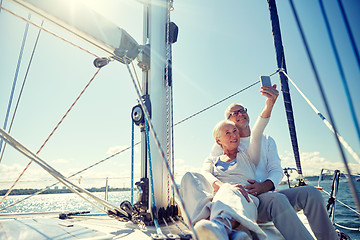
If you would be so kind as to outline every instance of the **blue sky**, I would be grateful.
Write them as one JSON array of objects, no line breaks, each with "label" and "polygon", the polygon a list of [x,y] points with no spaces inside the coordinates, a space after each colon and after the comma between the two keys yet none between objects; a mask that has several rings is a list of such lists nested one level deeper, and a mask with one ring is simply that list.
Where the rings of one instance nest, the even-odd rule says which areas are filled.
[{"label": "blue sky", "polygon": [[[173,44],[174,123],[181,120],[257,81],[260,75],[268,75],[277,71],[267,1],[207,1],[175,0],[171,18],[179,27],[178,43]],[[136,103],[136,95],[126,68],[122,63],[114,62],[103,68],[75,107],[39,155],[66,176],[107,157],[112,153],[130,145],[131,129],[130,111]],[[94,57],[42,31],[13,126],[12,135],[35,153],[96,71],[92,64]],[[320,11],[318,1],[294,1],[318,69],[339,132],[356,152],[360,155],[360,144],[353,123]],[[213,143],[212,132],[213,126],[222,119],[225,108],[233,102],[243,103],[248,109],[253,124],[266,99],[259,94],[260,85],[256,86],[175,127],[175,148],[176,170],[178,179],[185,171],[199,169],[204,159],[208,154]],[[318,174],[321,168],[344,169],[333,135],[292,86],[290,86],[304,175]],[[320,111],[328,118],[288,2],[279,0],[277,4],[280,21],[288,73],[291,78]],[[3,125],[20,49],[26,23],[2,10],[0,16],[0,73],[0,124]],[[360,72],[353,53],[335,0],[328,0],[326,6],[345,72],[358,119],[360,114],[357,106],[360,102]],[[137,1],[108,1],[89,1],[89,4],[132,35],[138,42],[142,43],[142,5]],[[283,167],[295,167],[284,110],[283,98],[281,94],[272,115],[272,119],[265,132],[276,140]],[[101,166],[81,175],[91,184],[103,184],[105,177],[115,178],[109,185],[128,185],[130,166],[130,152],[109,160]],[[7,146],[0,167],[0,188],[8,188],[29,161]],[[38,29],[30,25],[15,93],[14,107],[27,67]],[[343,2],[359,49],[360,31],[358,27],[360,3],[356,0]],[[51,177],[33,163],[23,178],[44,184],[51,183]],[[101,56],[105,56],[102,52],[82,42],[48,23],[43,26]],[[28,13],[9,2],[3,0],[3,6],[25,17]],[[360,165],[347,154],[351,169],[359,173]],[[271,81],[280,87],[278,76],[274,75]],[[139,166],[140,150],[136,150],[136,165]],[[136,128],[135,142],[141,138]],[[39,19],[32,16],[34,22],[41,23]],[[20,188],[26,183],[19,183]]]}]

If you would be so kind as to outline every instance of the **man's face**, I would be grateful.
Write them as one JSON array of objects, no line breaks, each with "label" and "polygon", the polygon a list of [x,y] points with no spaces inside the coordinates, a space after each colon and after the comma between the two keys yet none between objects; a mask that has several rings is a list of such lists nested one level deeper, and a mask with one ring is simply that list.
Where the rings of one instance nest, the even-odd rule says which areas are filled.
[{"label": "man's face", "polygon": [[230,116],[228,119],[233,122],[234,122],[237,128],[240,129],[247,127],[248,127],[249,123],[249,116],[248,116],[246,108],[240,105],[234,105],[230,110]]}]

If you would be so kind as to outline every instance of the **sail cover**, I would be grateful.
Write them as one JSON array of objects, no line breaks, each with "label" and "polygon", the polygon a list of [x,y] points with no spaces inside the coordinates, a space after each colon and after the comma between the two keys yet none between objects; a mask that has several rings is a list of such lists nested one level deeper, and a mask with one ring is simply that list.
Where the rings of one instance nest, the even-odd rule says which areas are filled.
[{"label": "sail cover", "polygon": [[9,0],[31,12],[34,13],[43,19],[52,23],[62,28],[83,40],[93,45],[107,54],[123,62],[125,56],[130,61],[134,59],[139,53],[139,46],[135,39],[134,39],[124,30],[108,20],[104,17],[90,8],[80,1],[68,0]]}]

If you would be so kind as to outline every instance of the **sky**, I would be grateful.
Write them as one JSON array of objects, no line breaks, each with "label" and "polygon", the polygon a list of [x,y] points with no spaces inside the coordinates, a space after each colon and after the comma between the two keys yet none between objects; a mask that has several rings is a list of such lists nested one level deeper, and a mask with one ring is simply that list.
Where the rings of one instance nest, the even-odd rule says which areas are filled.
[{"label": "sky", "polygon": [[[267,1],[207,1],[175,0],[171,18],[179,28],[178,41],[173,44],[173,70],[174,124],[193,114],[258,81],[260,75],[270,75],[277,70]],[[135,90],[125,65],[114,61],[102,69],[72,110],[39,154],[41,158],[66,176],[83,169],[131,145],[131,108],[137,104]],[[42,31],[34,55],[10,134],[32,151],[36,153],[50,133],[97,70],[93,65],[93,56],[47,33]],[[338,130],[355,152],[360,155],[360,142],[354,126],[339,73],[317,1],[294,1],[328,100]],[[247,107],[252,125],[264,106],[265,98],[259,94],[260,84],[251,88],[174,127],[175,169],[177,182],[186,171],[199,170],[213,143],[212,130],[216,123],[223,119],[226,107],[235,101]],[[334,136],[290,83],[290,90],[304,176],[319,175],[321,168],[345,170]],[[321,113],[328,119],[327,113],[316,82],[288,1],[278,1],[277,3],[288,74]],[[3,127],[26,23],[1,9],[0,16],[0,125]],[[360,73],[336,0],[327,0],[325,5],[343,66],[357,118],[360,118],[359,106]],[[142,3],[135,0],[86,1],[91,7],[128,32],[138,43],[142,44]],[[127,151],[75,177],[76,181],[85,186],[104,186],[106,176],[110,179],[110,186],[129,186],[131,151]],[[275,139],[283,167],[295,167],[285,114],[282,94],[280,94],[265,132]],[[0,190],[9,188],[30,161],[7,145],[0,166]],[[30,25],[20,68],[10,115],[11,119],[39,29]],[[16,187],[44,187],[54,182],[50,175],[32,163]],[[360,5],[359,1],[349,0],[343,2],[358,49],[360,48],[360,28],[358,28]],[[47,22],[42,26],[100,56],[106,57],[104,53]],[[6,8],[26,18],[28,13],[11,2],[5,0],[1,3]],[[355,173],[360,173],[360,163],[346,153],[351,170]],[[140,148],[135,149],[135,174],[139,176]],[[280,88],[278,75],[273,75],[270,80]],[[135,142],[140,140],[139,128],[134,131]],[[39,24],[42,20],[32,15],[31,20]],[[141,70],[137,68],[137,75],[141,76]]]}]

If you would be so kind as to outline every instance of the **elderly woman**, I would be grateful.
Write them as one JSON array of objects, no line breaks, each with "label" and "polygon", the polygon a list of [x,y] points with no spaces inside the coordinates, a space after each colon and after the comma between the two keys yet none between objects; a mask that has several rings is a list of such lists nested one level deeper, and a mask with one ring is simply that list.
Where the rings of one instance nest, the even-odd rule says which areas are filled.
[{"label": "elderly woman", "polygon": [[203,166],[203,174],[213,188],[214,194],[210,208],[210,220],[201,220],[195,225],[195,229],[200,239],[228,239],[228,235],[232,233],[231,239],[266,239],[266,235],[255,222],[257,218],[257,208],[259,201],[255,196],[250,195],[248,196],[242,186],[247,184],[247,180],[255,178],[255,174],[256,166],[259,160],[262,133],[268,122],[272,109],[265,105],[264,109],[260,115],[252,130],[249,148],[245,151],[239,151],[238,148],[240,141],[238,130],[234,123],[228,120],[221,121],[214,128],[213,133],[216,143],[220,145],[225,153],[214,161],[206,160]]}]

